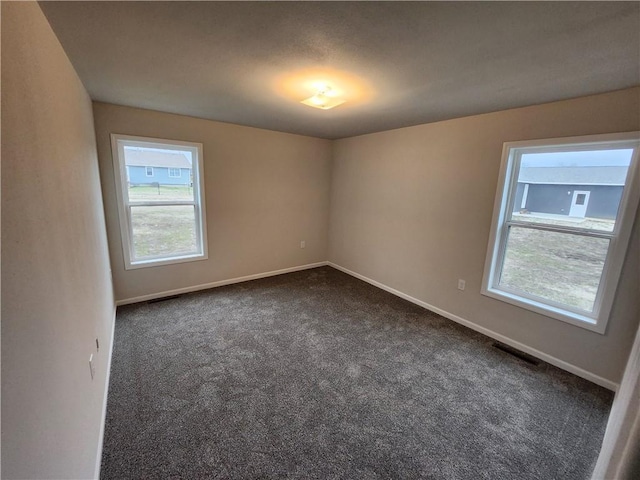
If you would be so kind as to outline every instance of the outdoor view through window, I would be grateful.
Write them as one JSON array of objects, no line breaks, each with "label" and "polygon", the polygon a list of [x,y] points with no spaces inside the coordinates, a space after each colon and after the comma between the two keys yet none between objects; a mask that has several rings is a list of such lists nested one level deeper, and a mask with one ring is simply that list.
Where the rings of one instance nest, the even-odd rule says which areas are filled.
[{"label": "outdoor view through window", "polygon": [[[163,256],[170,254],[187,254],[196,252],[195,212],[193,205],[168,205],[164,202],[185,201],[193,202],[193,194],[191,168],[191,153],[187,151],[167,151],[138,147],[124,147],[128,184],[128,197],[131,204],[131,218],[134,254],[135,259]],[[146,166],[153,167],[153,174],[150,178],[143,173]],[[184,176],[171,175],[171,170],[184,172]],[[136,202],[145,202],[145,205],[135,205]]]},{"label": "outdoor view through window", "polygon": [[568,227],[571,231],[564,232],[528,228],[514,224],[510,225],[500,285],[518,290],[588,312],[592,312],[611,238],[592,234],[613,231],[633,150],[601,150],[593,151],[522,154],[511,220],[530,224]]},{"label": "outdoor view through window", "polygon": [[[545,308],[596,324],[603,300],[607,266],[614,252],[625,199],[625,187],[631,178],[629,174],[638,140],[629,142],[534,145],[520,145],[508,147],[501,211],[494,226],[495,244],[492,251],[491,268],[485,293],[501,295],[513,301]],[[618,244],[617,251],[625,247]]]},{"label": "outdoor view through window", "polygon": [[122,183],[122,205],[121,212],[126,218],[128,238],[122,240],[129,248],[128,252],[130,265],[140,263],[145,265],[202,255],[202,220],[200,212],[200,196],[198,180],[198,151],[196,147],[145,141],[140,139],[116,138],[118,151],[120,176]]}]

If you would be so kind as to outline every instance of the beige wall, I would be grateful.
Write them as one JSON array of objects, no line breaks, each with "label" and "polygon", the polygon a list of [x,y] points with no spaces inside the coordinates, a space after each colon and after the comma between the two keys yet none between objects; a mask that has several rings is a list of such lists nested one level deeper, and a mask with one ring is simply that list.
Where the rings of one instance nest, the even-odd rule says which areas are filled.
[{"label": "beige wall", "polygon": [[[324,261],[327,256],[327,242],[331,156],[331,143],[325,140],[246,127],[160,112],[94,102],[94,111],[98,149],[116,297],[121,300]],[[209,256],[208,260],[125,271],[118,221],[110,141],[110,133],[117,133],[203,143],[204,170]],[[306,248],[300,249],[301,240],[306,241]]]},{"label": "beige wall", "polygon": [[[94,134],[91,101],[37,4],[2,2],[2,392],[2,478],[92,478],[95,472],[106,383],[106,370],[110,346],[114,307]],[[96,358],[96,379],[91,380],[88,362],[91,352]],[[95,338],[101,341],[100,351],[96,352]]]},{"label": "beige wall", "polygon": [[[604,336],[481,295],[480,291],[503,143],[509,141],[640,130],[640,87],[612,93],[417,126],[336,141],[333,146],[332,187],[330,221],[330,261],[481,326],[614,382],[619,382],[639,320],[640,234],[637,221],[611,318]],[[466,279],[466,291],[457,290],[458,278]]]}]

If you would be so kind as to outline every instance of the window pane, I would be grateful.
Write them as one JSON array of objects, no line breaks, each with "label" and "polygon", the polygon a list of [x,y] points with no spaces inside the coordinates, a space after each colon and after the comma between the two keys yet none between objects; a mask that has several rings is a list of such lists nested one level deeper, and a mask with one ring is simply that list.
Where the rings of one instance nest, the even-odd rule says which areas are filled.
[{"label": "window pane", "polygon": [[613,231],[633,151],[632,149],[612,149],[532,153],[522,153],[518,175],[512,214],[512,220],[567,226],[600,231]]},{"label": "window pane", "polygon": [[131,206],[131,218],[133,234],[133,247],[135,260],[139,260],[152,257],[163,256],[176,256],[199,253],[196,240],[195,207],[188,205],[186,206]]},{"label": "window pane", "polygon": [[590,237],[510,226],[500,282],[500,286],[509,288],[557,302],[561,304],[591,312],[593,308],[609,244],[609,239]]},{"label": "window pane", "polygon": [[183,200],[194,201],[192,167],[193,160],[191,151],[125,146],[124,148],[127,179],[127,190],[130,201],[164,201]]}]

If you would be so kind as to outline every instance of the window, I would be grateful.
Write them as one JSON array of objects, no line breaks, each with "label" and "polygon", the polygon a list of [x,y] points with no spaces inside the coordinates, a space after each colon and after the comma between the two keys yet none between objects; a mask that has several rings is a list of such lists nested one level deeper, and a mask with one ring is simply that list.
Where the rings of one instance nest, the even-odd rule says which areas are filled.
[{"label": "window", "polygon": [[482,294],[600,333],[604,333],[629,239],[640,195],[639,168],[640,132],[509,143],[504,144],[502,163],[482,288]]},{"label": "window", "polygon": [[[207,251],[203,179],[202,144],[119,135],[111,136],[125,268],[130,269],[207,259]],[[183,168],[191,171],[189,182],[178,184],[174,181],[162,184],[162,175],[157,176],[154,182],[147,180],[149,169],[154,170],[148,165],[180,172]]]},{"label": "window", "polygon": [[153,177],[154,172],[153,171],[153,167],[151,167],[147,166],[146,168],[145,166],[146,176],[149,177]]},{"label": "window", "polygon": [[176,178],[180,178],[181,176],[181,169],[179,168],[170,168],[168,169],[169,173],[169,177]]}]

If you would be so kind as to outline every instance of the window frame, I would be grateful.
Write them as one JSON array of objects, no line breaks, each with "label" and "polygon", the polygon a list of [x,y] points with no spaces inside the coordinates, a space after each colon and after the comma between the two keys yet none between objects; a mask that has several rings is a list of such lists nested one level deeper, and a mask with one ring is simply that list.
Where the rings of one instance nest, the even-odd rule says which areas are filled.
[{"label": "window frame", "polygon": [[[122,247],[125,270],[129,270],[203,260],[208,260],[208,249],[204,184],[203,147],[201,143],[111,133],[111,146]],[[127,171],[124,159],[124,145],[182,151],[189,150],[192,154],[193,161],[191,170],[193,179],[193,201],[187,200],[179,200],[155,202],[133,201],[129,200]],[[164,255],[138,260],[134,258],[133,235],[131,217],[131,207],[142,206],[179,206],[181,205],[193,205],[195,217],[196,241],[198,252],[184,255]]]},{"label": "window frame", "polygon": [[[580,327],[602,334],[605,332],[628,246],[640,198],[639,160],[640,150],[640,132],[621,133],[509,142],[503,144],[502,158],[493,211],[493,215],[485,263],[481,293],[486,296]],[[541,225],[509,219],[514,206],[520,162],[523,151],[536,151],[540,152],[606,149],[613,147],[620,148],[622,144],[634,149],[621,198],[614,230],[609,232],[571,227]],[[499,276],[502,270],[508,236],[509,226],[514,226],[610,239],[592,314],[587,314],[582,310],[519,291],[499,286]]]},{"label": "window frame", "polygon": [[[154,168],[151,166],[145,166],[145,173],[146,177],[154,177]],[[150,171],[151,173],[148,172]]]},{"label": "window frame", "polygon": [[[171,178],[181,178],[181,168],[168,167],[168,177]],[[178,175],[172,175],[171,172],[173,170],[177,170]]]}]

